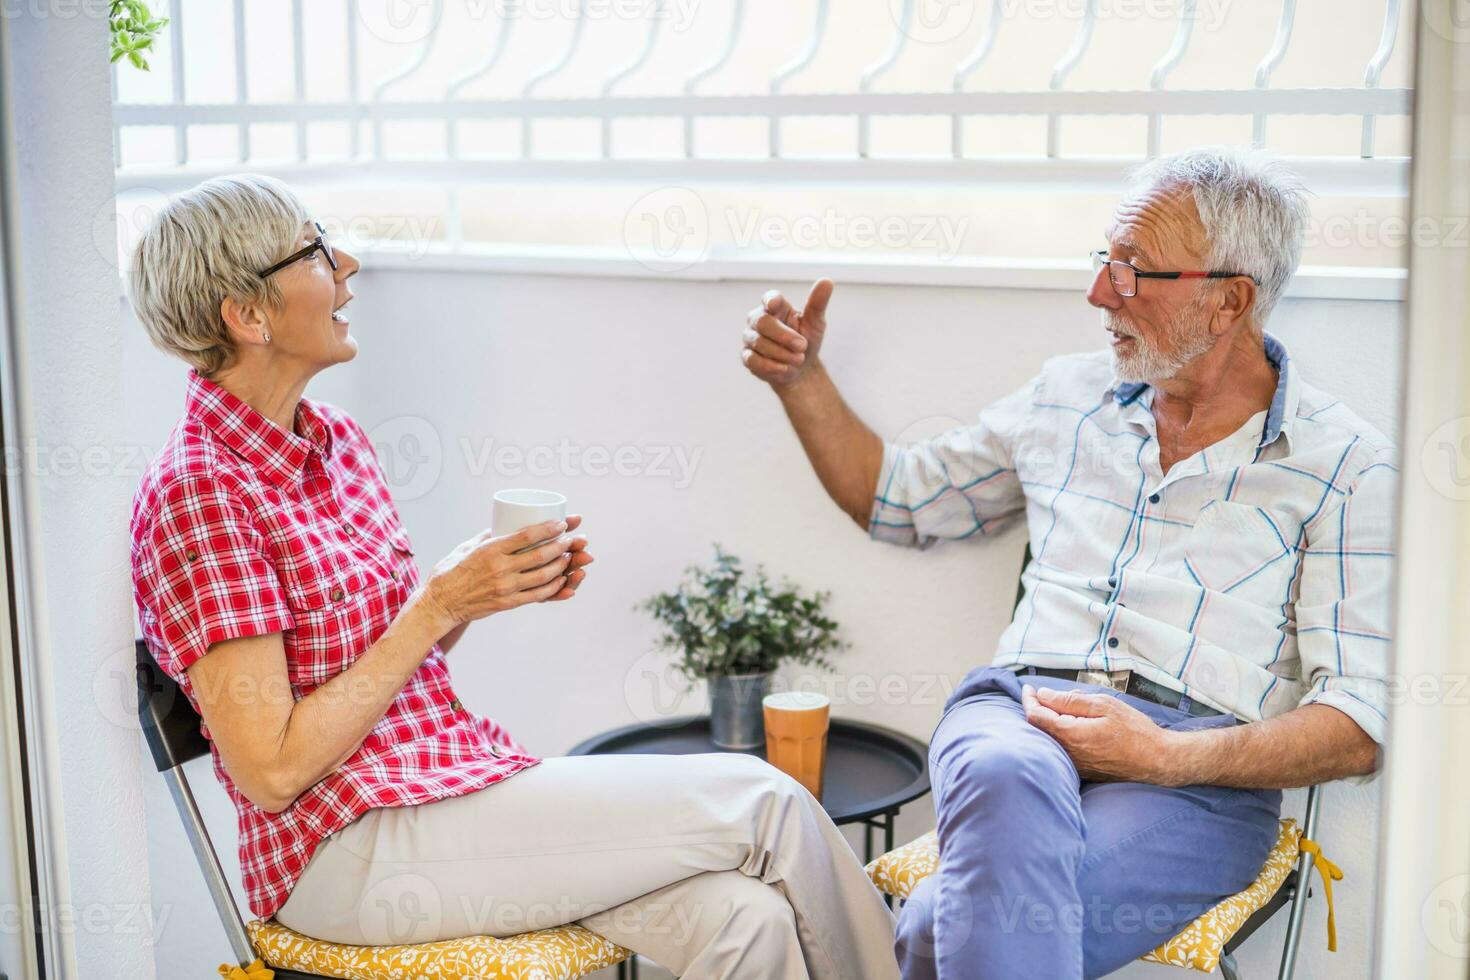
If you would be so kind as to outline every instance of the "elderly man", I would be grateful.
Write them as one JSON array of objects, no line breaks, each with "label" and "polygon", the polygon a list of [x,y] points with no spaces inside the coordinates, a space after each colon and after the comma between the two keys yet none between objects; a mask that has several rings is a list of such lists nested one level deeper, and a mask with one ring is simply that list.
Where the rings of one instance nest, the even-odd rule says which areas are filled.
[{"label": "elderly man", "polygon": [[874,538],[917,547],[991,532],[1024,512],[1034,559],[1024,574],[1025,594],[990,666],[972,670],[948,702],[929,749],[942,858],[901,914],[897,951],[905,977],[1066,979],[1109,974],[1254,880],[1276,836],[1281,789],[1372,773],[1384,734],[1394,458],[1389,441],[1336,399],[1306,385],[1281,342],[1262,330],[1298,263],[1307,213],[1300,182],[1279,163],[1246,151],[1214,147],[1152,161],[1115,213],[1087,295],[1110,337],[1111,351],[1055,357],[1027,384],[982,412],[975,424],[913,446],[887,445],[846,405],[819,358],[833,284],[817,281],[802,310],[774,291],[748,316],[742,358],[749,371],[775,388],[827,493]]}]

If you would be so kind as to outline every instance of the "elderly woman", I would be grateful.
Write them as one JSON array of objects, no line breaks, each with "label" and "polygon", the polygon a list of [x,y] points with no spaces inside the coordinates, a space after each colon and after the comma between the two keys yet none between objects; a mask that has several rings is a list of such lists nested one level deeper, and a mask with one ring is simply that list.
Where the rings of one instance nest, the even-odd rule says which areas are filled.
[{"label": "elderly woman", "polygon": [[444,657],[470,622],[530,604],[571,600],[591,563],[577,516],[500,536],[490,527],[465,540],[421,579],[408,538],[364,430],[343,410],[302,396],[315,374],[353,359],[358,349],[345,313],[359,261],[331,243],[287,187],[265,177],[239,176],[210,181],[168,202],[138,245],[131,286],[134,306],[155,345],[190,364],[184,414],[141,481],[131,522],[133,579],[142,629],[153,654],[201,714],[219,779],[238,811],[241,868],[252,911],[315,938],[364,946],[480,935],[505,936],[574,921],[689,978],[896,978],[892,917],[822,808],[804,789],[763,762],[741,755],[536,758],[495,722],[463,707]]}]

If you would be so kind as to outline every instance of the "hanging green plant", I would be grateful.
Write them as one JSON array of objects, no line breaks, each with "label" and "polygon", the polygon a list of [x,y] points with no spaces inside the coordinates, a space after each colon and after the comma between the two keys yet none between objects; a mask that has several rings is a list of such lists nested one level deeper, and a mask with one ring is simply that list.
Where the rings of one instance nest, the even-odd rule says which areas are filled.
[{"label": "hanging green plant", "polygon": [[144,53],[151,50],[153,42],[170,19],[154,17],[144,0],[112,0],[109,15],[112,39],[110,60],[113,64],[125,57],[134,67],[148,72],[149,66]]}]

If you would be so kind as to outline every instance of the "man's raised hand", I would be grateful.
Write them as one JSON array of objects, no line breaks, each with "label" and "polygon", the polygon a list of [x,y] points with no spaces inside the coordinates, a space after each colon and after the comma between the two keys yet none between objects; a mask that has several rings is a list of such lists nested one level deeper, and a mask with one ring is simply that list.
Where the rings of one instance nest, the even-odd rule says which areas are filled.
[{"label": "man's raised hand", "polygon": [[816,361],[826,327],[825,312],[834,289],[833,281],[823,278],[814,283],[803,308],[798,311],[778,290],[771,290],[762,297],[762,304],[748,312],[743,338],[742,361],[750,372],[777,390],[795,385]]}]

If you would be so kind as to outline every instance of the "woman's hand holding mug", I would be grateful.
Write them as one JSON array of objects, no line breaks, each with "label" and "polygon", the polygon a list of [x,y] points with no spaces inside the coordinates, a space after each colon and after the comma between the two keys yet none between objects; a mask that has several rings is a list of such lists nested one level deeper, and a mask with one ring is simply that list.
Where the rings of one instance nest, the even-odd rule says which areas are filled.
[{"label": "woman's hand holding mug", "polygon": [[453,625],[484,618],[495,613],[534,602],[568,600],[585,577],[585,566],[594,560],[586,550],[586,538],[572,533],[582,523],[581,515],[570,515],[564,520],[545,521],[496,538],[493,527],[464,542],[435,565],[425,588],[426,600],[435,605]]}]

